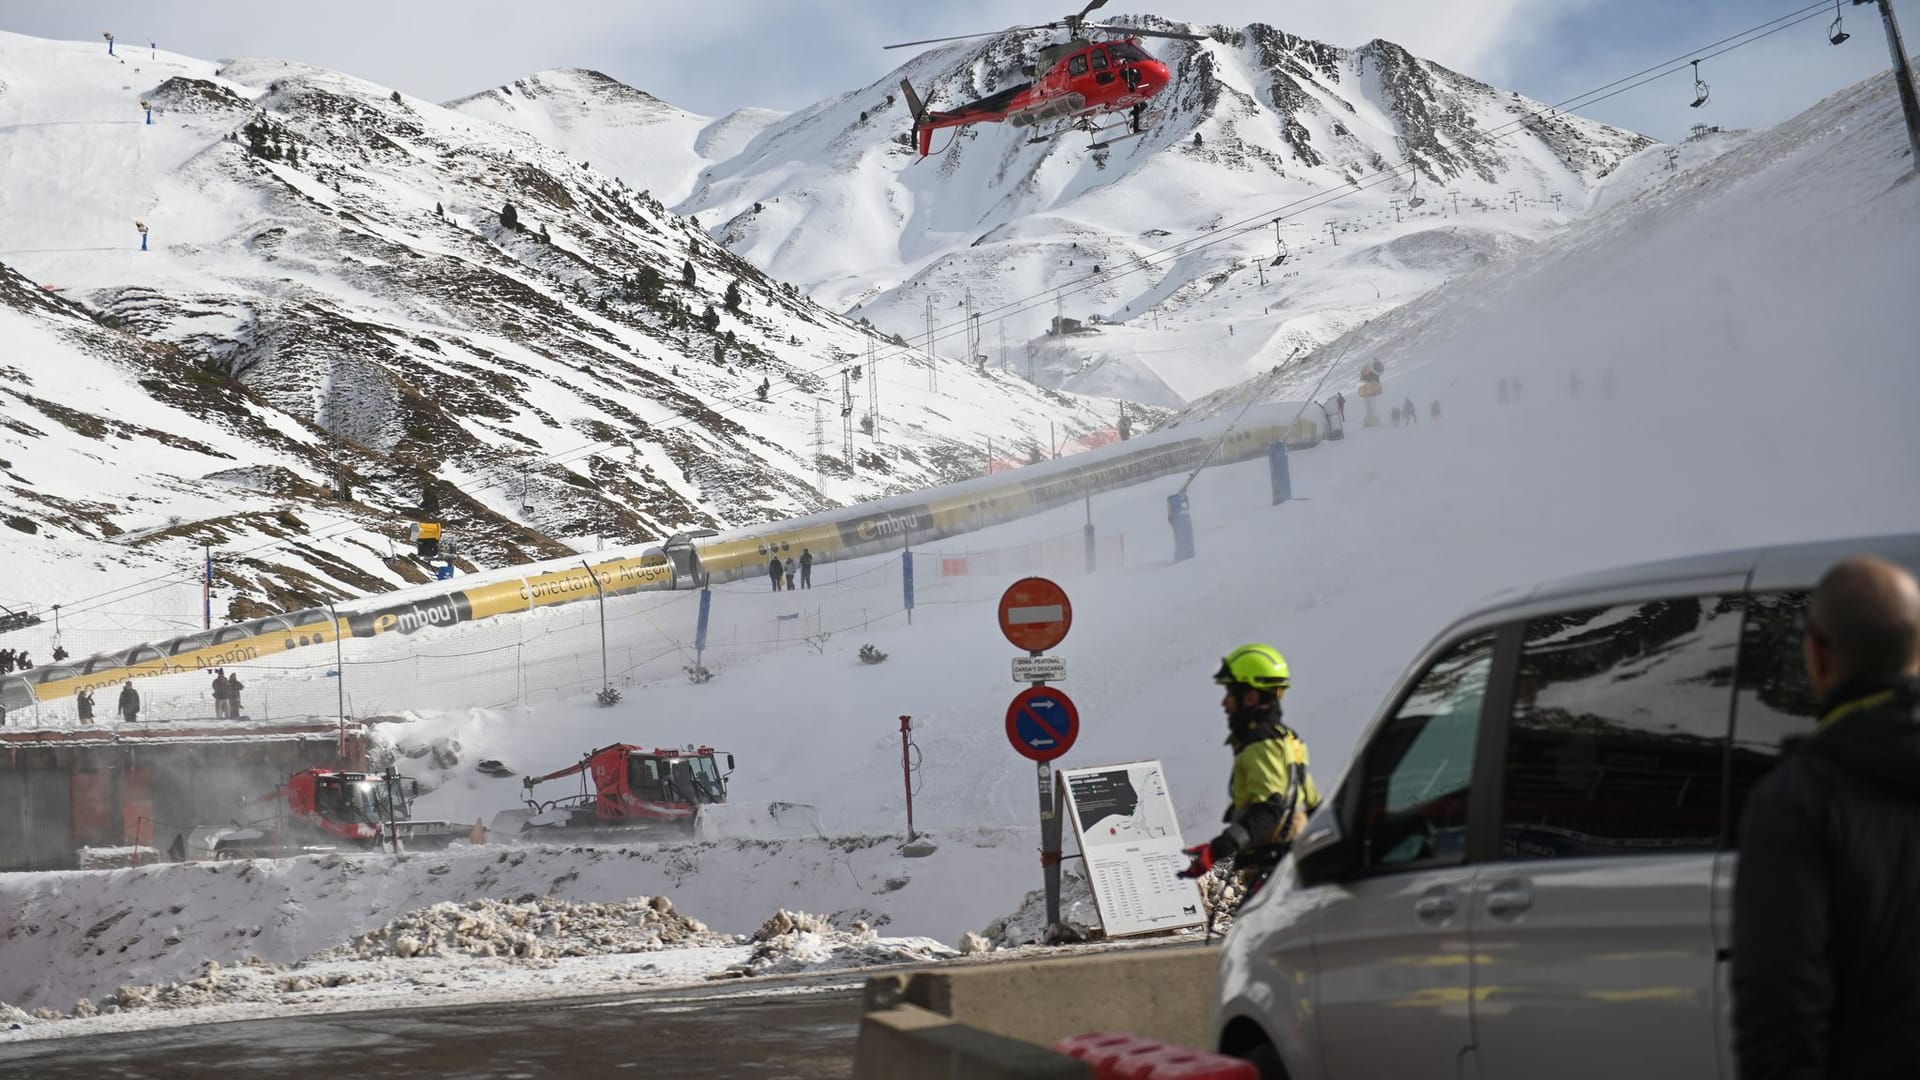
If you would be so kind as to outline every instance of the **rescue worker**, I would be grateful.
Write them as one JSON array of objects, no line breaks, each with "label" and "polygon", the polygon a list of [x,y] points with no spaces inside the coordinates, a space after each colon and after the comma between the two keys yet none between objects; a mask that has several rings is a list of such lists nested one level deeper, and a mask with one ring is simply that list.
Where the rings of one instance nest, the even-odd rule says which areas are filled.
[{"label": "rescue worker", "polygon": [[1230,858],[1243,875],[1249,895],[1278,864],[1309,815],[1322,801],[1310,774],[1307,746],[1282,720],[1281,699],[1290,683],[1289,665],[1279,650],[1264,644],[1248,644],[1233,651],[1223,661],[1213,680],[1227,689],[1221,703],[1230,727],[1227,742],[1234,752],[1230,780],[1231,804],[1224,818],[1228,827],[1209,843],[1186,849],[1193,862],[1180,876],[1197,879]]},{"label": "rescue worker", "polygon": [[783,577],[783,567],[780,557],[776,554],[770,560],[768,564],[768,571],[771,581],[773,591],[780,591]]}]

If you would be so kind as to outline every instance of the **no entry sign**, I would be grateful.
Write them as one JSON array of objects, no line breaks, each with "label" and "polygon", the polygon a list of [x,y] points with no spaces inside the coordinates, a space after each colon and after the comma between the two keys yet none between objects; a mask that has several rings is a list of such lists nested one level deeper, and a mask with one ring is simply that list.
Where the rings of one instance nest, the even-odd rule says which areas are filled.
[{"label": "no entry sign", "polygon": [[1046,578],[1030,577],[1015,581],[1003,594],[998,608],[999,624],[1005,637],[1016,647],[1029,652],[1045,651],[1058,645],[1068,633],[1072,622],[1072,608],[1065,592],[1058,584]]},{"label": "no entry sign", "polygon": [[1058,758],[1068,752],[1077,737],[1079,719],[1076,706],[1064,692],[1050,685],[1026,689],[1014,698],[1007,711],[1006,729],[1009,740],[1017,752],[1030,759],[1043,762]]}]

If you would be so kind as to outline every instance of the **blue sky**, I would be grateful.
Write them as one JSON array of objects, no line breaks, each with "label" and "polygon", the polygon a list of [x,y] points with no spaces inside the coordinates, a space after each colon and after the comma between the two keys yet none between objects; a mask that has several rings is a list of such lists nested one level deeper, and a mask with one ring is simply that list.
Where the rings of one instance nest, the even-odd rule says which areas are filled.
[{"label": "blue sky", "polygon": [[[591,0],[339,0],[291,5],[242,0],[65,0],[57,4],[0,1],[0,29],[58,38],[97,39],[102,29],[207,59],[248,54],[300,60],[346,71],[429,99],[447,100],[551,66],[593,67],[696,112],[717,116],[747,104],[789,109],[877,80],[903,58],[881,44],[1055,18],[1061,0],[974,0],[970,3],[902,4],[895,0],[710,0],[698,4],[608,3]],[[1284,0],[1113,0],[1098,16],[1147,11],[1172,19],[1237,25],[1256,20],[1334,44],[1355,45],[1380,36],[1478,78],[1552,103],[1801,6],[1796,0],[1322,0],[1289,3]],[[1852,40],[1833,48],[1824,39],[1831,12],[1703,66],[1714,93],[1708,108],[1689,110],[1690,86],[1684,78],[1669,79],[1579,111],[1671,140],[1696,121],[1736,127],[1778,122],[1836,89],[1886,68],[1889,54],[1875,9],[1848,4],[1843,10]],[[1910,47],[1920,32],[1920,0],[1897,0]]]}]

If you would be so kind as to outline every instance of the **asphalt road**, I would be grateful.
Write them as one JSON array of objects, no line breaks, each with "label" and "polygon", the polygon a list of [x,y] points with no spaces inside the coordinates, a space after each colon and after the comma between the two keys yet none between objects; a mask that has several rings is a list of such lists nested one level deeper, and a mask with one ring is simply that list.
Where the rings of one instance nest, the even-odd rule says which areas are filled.
[{"label": "asphalt road", "polygon": [[277,1080],[303,1076],[364,1077],[393,1080],[421,1077],[508,1080],[662,1075],[680,1080],[732,1077],[844,1077],[850,1074],[861,1006],[858,983],[747,992],[737,985],[606,997],[295,1017],[0,1045],[0,1078],[48,1080],[196,1080],[207,1077]]}]

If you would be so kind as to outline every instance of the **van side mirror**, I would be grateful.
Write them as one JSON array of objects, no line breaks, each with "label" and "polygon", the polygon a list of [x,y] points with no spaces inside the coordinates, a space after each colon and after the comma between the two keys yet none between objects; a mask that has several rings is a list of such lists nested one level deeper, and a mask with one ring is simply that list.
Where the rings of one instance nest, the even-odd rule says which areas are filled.
[{"label": "van side mirror", "polygon": [[1309,819],[1304,834],[1294,847],[1293,854],[1296,870],[1303,885],[1317,885],[1339,880],[1346,876],[1352,868],[1356,848],[1344,835],[1337,817],[1333,812],[1333,801],[1328,802]]}]

